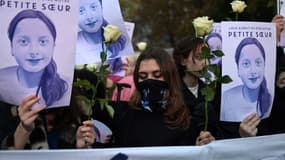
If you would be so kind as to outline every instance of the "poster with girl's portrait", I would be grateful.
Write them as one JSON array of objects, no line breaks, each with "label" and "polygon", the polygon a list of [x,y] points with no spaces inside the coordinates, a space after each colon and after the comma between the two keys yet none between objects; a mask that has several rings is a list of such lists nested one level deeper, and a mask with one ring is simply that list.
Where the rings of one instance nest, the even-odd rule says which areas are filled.
[{"label": "poster with girl's portrait", "polygon": [[105,41],[104,36],[104,32],[103,28],[110,24],[118,27],[122,31],[122,35],[113,43],[109,46],[107,53],[107,63],[111,65],[109,68],[112,73],[120,75],[121,69],[122,64],[123,66],[123,61],[121,57],[134,53],[131,41],[126,30],[124,22],[122,16],[120,8],[119,1],[117,0],[80,0],[79,19],[78,23],[79,29],[78,34],[76,54],[76,64],[92,64],[101,62],[100,53],[106,49]]},{"label": "poster with girl's portrait", "polygon": [[221,121],[240,122],[252,113],[256,113],[261,119],[269,117],[271,111],[274,94],[274,89],[276,58],[276,27],[274,23],[252,22],[222,22],[221,27],[223,43],[223,51],[225,55],[222,60],[222,75],[228,75],[234,80],[231,83],[222,85],[222,98],[220,119]]},{"label": "poster with girl's portrait", "polygon": [[[222,45],[221,28],[220,23],[213,23],[212,29],[211,33],[207,35],[205,41],[206,39],[206,42],[210,48],[211,51],[222,50]],[[220,65],[221,63],[222,58],[220,57],[216,57],[216,56],[210,59],[210,61],[211,64],[216,64]]]},{"label": "poster with girl's portrait", "polygon": [[75,54],[77,34],[77,28],[79,4],[77,1],[37,0],[26,0],[10,1],[2,0],[0,6],[0,17],[1,23],[0,30],[1,48],[0,71],[0,100],[13,105],[19,105],[27,96],[36,95],[41,98],[35,106],[45,105],[49,108],[51,107],[68,106],[70,102],[73,76],[75,61]]}]

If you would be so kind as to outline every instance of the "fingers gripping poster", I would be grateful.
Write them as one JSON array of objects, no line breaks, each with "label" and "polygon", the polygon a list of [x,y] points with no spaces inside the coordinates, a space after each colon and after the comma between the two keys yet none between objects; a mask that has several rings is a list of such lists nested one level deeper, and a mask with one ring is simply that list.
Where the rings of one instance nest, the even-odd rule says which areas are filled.
[{"label": "fingers gripping poster", "polygon": [[0,0],[0,18],[1,22],[0,31],[0,46],[1,50],[0,69],[0,100],[10,104],[19,105],[23,100],[31,95],[36,95],[40,97],[39,102],[35,105],[45,105],[48,107],[68,106],[70,102],[71,91],[75,61],[75,55],[77,36],[77,30],[79,6],[79,2],[71,0]]}]

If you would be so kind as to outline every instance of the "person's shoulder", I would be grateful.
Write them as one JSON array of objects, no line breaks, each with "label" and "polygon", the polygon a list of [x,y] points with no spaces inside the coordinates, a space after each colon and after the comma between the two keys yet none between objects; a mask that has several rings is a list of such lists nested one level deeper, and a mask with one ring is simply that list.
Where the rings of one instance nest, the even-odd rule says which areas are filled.
[{"label": "person's shoulder", "polygon": [[8,66],[10,67],[1,68],[0,71],[1,75],[3,73],[7,73],[16,72],[16,71],[18,67],[16,66]]},{"label": "person's shoulder", "polygon": [[0,71],[0,76],[1,78],[0,79],[6,79],[9,78],[7,79],[11,78],[11,76],[15,74],[17,72],[17,68],[19,67],[16,66],[8,66],[10,67],[1,68]]},{"label": "person's shoulder", "polygon": [[234,95],[239,94],[242,90],[242,85],[237,85],[239,86],[236,86],[225,91],[224,90],[224,95]]}]

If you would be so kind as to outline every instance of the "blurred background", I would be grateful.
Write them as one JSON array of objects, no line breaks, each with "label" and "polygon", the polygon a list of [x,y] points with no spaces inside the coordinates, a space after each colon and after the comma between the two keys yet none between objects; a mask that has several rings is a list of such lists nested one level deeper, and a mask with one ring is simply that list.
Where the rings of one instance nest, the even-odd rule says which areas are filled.
[{"label": "blurred background", "polygon": [[[208,16],[216,22],[227,21],[233,21],[235,16],[231,8],[230,4],[233,0],[119,0],[124,20],[135,23],[135,28],[132,40],[134,44],[140,41],[144,41],[148,43],[148,45],[154,45],[166,48],[172,48],[177,40],[186,35],[194,35],[194,29],[192,25],[193,19],[200,16]],[[239,21],[259,21],[270,22],[273,17],[277,12],[278,5],[277,4],[279,0],[245,0],[247,7],[244,12],[239,15]]]}]

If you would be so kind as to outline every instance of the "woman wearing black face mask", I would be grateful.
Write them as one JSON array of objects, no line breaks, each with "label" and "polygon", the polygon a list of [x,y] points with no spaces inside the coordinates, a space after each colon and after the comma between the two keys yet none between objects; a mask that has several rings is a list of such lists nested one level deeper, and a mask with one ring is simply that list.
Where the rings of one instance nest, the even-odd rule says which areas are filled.
[{"label": "woman wearing black face mask", "polygon": [[115,146],[122,147],[158,146],[191,145],[202,145],[211,142],[215,138],[208,132],[203,132],[199,133],[195,131],[190,122],[190,114],[188,109],[185,105],[179,88],[179,79],[177,73],[176,67],[170,55],[163,50],[158,48],[149,48],[138,57],[134,72],[134,82],[137,89],[136,89],[128,103],[114,102],[115,115],[114,115],[112,128],[114,138]]}]

